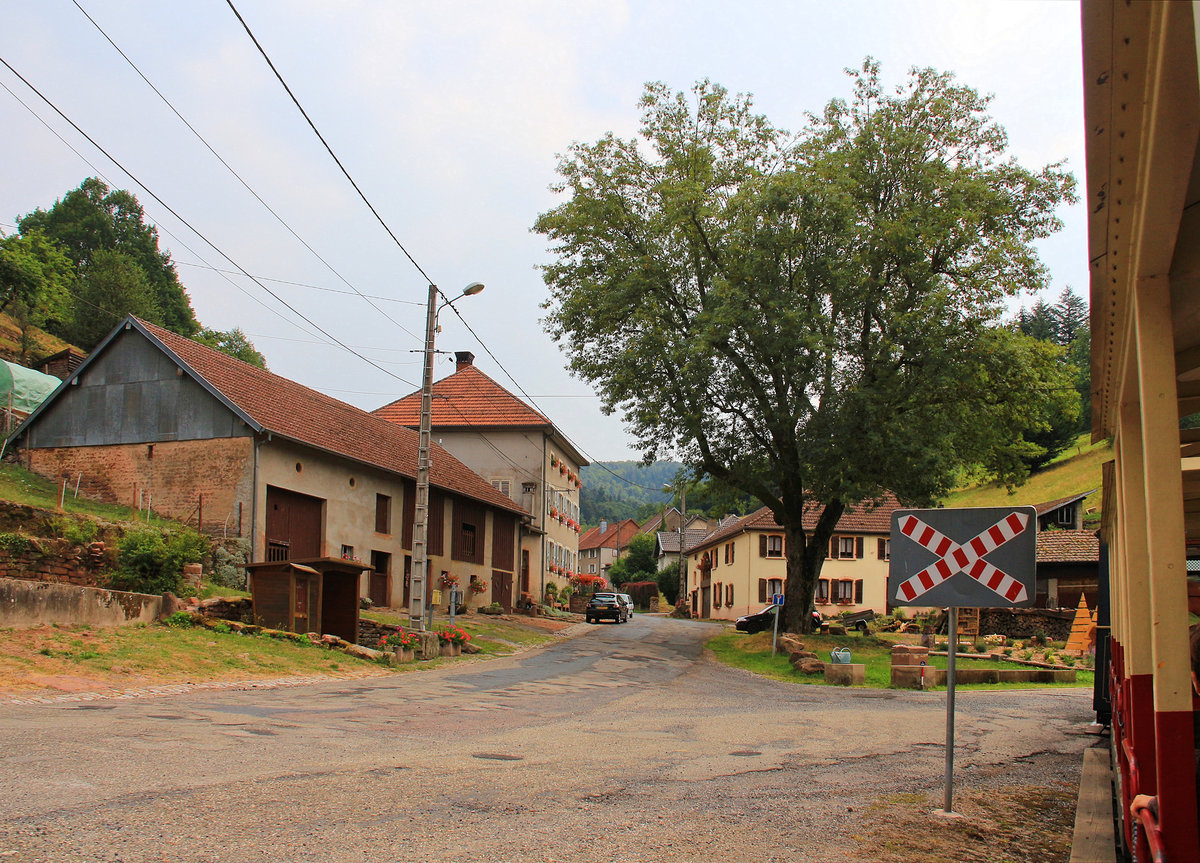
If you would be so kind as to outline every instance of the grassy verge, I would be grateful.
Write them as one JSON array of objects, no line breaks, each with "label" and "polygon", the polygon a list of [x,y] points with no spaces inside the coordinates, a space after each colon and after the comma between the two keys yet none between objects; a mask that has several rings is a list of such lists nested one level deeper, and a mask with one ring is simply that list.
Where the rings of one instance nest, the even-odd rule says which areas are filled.
[{"label": "grassy verge", "polygon": [[[0,499],[35,508],[54,510],[58,505],[59,490],[56,483],[13,464],[0,463]],[[63,512],[89,515],[107,521],[146,521],[146,514],[125,506],[101,503],[74,497],[74,486],[68,483],[63,508]],[[158,518],[152,515],[152,523],[173,524],[171,520]]]},{"label": "grassy verge", "polygon": [[[512,620],[508,621],[482,615],[458,615],[455,622],[472,636],[472,642],[479,647],[481,653],[492,655],[510,655],[518,650],[537,646],[553,640],[553,635],[545,629]],[[384,623],[408,626],[408,615],[373,610],[361,612],[362,617]],[[433,627],[434,631],[449,624],[448,617],[435,617]]]},{"label": "grassy verge", "polygon": [[[730,631],[710,639],[706,645],[722,663],[778,680],[815,685],[827,685],[821,675],[806,675],[795,672],[783,652],[771,657],[771,632],[765,632],[752,635]],[[872,688],[890,688],[891,642],[869,636],[852,636],[810,635],[803,638],[807,650],[816,653],[823,661],[828,661],[830,651],[840,646],[852,650],[852,662],[864,664],[865,686]],[[1094,676],[1092,670],[1078,670],[1076,683],[1028,683],[966,684],[955,687],[962,689],[1024,689],[1034,687],[1092,687]],[[1017,668],[1018,664],[1004,661],[960,656],[956,664],[958,668]],[[933,657],[931,664],[940,668],[946,668],[946,657]]]},{"label": "grassy verge", "polygon": [[135,687],[177,682],[270,678],[301,675],[360,673],[381,675],[389,670],[372,662],[319,647],[274,639],[155,624],[105,628],[52,626],[0,631],[0,690],[17,691],[45,688],[80,690]]}]

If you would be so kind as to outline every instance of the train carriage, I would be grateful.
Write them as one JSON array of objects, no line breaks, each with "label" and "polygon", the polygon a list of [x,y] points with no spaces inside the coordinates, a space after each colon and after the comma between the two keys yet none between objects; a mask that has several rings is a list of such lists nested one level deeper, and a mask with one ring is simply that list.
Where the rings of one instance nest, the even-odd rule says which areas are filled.
[{"label": "train carriage", "polygon": [[[1190,426],[1200,409],[1200,172],[1197,168],[1200,113],[1195,15],[1200,7],[1190,2],[1159,3],[1140,0],[1082,0],[1091,316],[1093,437],[1113,439],[1115,460],[1105,470],[1102,558],[1108,565],[1108,642],[1112,659],[1106,675],[1099,672],[1098,714],[1111,710],[1111,737],[1120,831],[1126,852],[1138,860],[1199,861],[1193,704],[1188,642],[1188,549],[1200,549],[1200,430]],[[1127,813],[1135,793],[1157,796],[1157,816],[1147,809],[1136,820]]]}]

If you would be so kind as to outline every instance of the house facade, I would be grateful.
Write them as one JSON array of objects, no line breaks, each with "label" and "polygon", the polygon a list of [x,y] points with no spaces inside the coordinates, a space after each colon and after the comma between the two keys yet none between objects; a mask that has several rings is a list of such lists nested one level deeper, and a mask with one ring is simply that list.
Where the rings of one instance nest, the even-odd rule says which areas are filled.
[{"label": "house facade", "polygon": [[598,526],[587,531],[579,538],[579,573],[602,576],[608,580],[608,571],[614,562],[624,556],[624,552],[630,540],[642,532],[639,523],[633,519],[626,519],[611,525],[604,521]]},{"label": "house facade", "polygon": [[[530,515],[521,528],[517,592],[541,597],[548,581],[565,586],[571,573],[580,571],[579,551],[580,525],[579,497],[582,484],[578,471],[588,463],[570,441],[548,419],[478,369],[470,352],[457,352],[455,372],[433,384],[432,439],[490,483],[498,491]],[[375,417],[412,430],[420,426],[421,393],[417,391],[373,411]]]},{"label": "house facade", "polygon": [[[86,496],[171,516],[211,534],[245,539],[252,562],[338,556],[364,563],[359,593],[381,606],[406,607],[409,599],[418,435],[339,401],[131,316],[114,330],[18,430],[13,439],[26,468],[55,480],[66,478]],[[432,589],[443,572],[466,590],[473,582],[481,586],[467,595],[471,603],[513,605],[523,509],[443,449],[432,448],[429,549]]]},{"label": "house facade", "polygon": [[[688,549],[688,600],[694,617],[731,620],[759,610],[776,594],[783,593],[786,576],[786,548],[783,530],[768,508],[764,507],[747,516],[725,524]],[[815,598],[816,609],[827,615],[871,609],[884,614],[888,607],[886,589],[890,548],[890,516],[900,504],[890,495],[874,509],[848,509],[839,520],[818,581]],[[816,524],[816,515],[805,519],[805,530],[811,530]]]}]

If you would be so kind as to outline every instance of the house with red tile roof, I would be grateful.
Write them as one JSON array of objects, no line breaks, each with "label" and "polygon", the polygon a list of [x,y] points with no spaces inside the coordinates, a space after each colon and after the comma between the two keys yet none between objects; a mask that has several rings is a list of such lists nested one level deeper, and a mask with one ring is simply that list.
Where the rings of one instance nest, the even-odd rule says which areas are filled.
[{"label": "house with red tile roof", "polygon": [[641,527],[635,519],[625,519],[611,525],[603,520],[599,526],[590,529],[579,538],[579,557],[580,571],[585,574],[596,574],[608,578],[608,571],[614,562],[622,557],[630,541],[642,531]]},{"label": "house with red tile roof", "polygon": [[[456,371],[432,384],[432,438],[532,516],[522,529],[518,592],[541,596],[548,581],[564,586],[572,574],[582,571],[579,557],[581,468],[588,461],[544,414],[525,403],[476,367],[471,352],[456,352]],[[374,410],[373,416],[413,430],[420,425],[421,393],[417,391]]]},{"label": "house with red tile roof", "polygon": [[[728,521],[688,548],[688,599],[694,617],[732,620],[765,607],[775,593],[783,593],[786,576],[786,551],[784,531],[766,506],[744,517]],[[871,609],[884,614],[887,609],[886,589],[890,551],[890,514],[900,506],[891,494],[876,505],[848,508],[837,524],[817,586],[815,600],[817,610],[826,615]],[[804,529],[809,531],[816,526],[817,512],[805,517]]]},{"label": "house with red tile roof", "polygon": [[1096,608],[1099,598],[1099,540],[1095,530],[1074,530],[1042,529],[1037,536],[1037,587],[1036,606],[1051,608],[1076,608],[1081,594],[1085,596],[1089,608]]},{"label": "house with red tile roof", "polygon": [[[118,326],[14,434],[24,466],[54,480],[68,475],[83,495],[153,511],[195,525],[205,532],[245,539],[252,562],[329,556],[361,559],[365,568],[359,592],[381,606],[408,607],[418,441],[413,431],[131,316]],[[514,605],[521,525],[526,510],[445,450],[432,448],[429,547],[432,588],[443,571],[464,586],[480,582],[481,590],[466,594],[476,604]]]}]

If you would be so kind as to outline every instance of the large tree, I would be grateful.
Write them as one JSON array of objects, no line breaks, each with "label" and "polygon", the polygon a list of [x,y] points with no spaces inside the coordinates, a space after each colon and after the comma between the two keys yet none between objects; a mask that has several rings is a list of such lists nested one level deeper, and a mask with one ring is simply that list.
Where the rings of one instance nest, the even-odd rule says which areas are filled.
[{"label": "large tree", "polygon": [[62,331],[71,313],[70,290],[74,280],[74,267],[58,246],[39,231],[34,230],[24,235],[14,235],[0,239],[0,310],[10,315],[20,331],[20,362],[27,362],[35,345],[32,328]]},{"label": "large tree", "polygon": [[607,411],[621,411],[647,459],[672,449],[696,469],[752,494],[770,508],[786,536],[786,628],[803,632],[830,536],[847,507],[868,506],[890,491],[907,503],[928,504],[951,487],[956,470],[975,464],[1012,483],[1021,480],[1028,445],[1019,433],[1068,387],[1049,347],[1000,324],[1003,298],[1043,287],[1047,277],[1033,243],[1061,226],[1054,209],[1073,197],[1073,179],[1056,164],[1031,172],[1005,156],[1006,134],[987,114],[988,100],[947,74],[918,69],[895,91],[883,92],[876,63],[868,60],[853,76],[853,99],[833,101],[796,136],[777,128],[752,110],[751,100],[704,81],[688,96],[657,84],[646,86],[640,141],[606,135],[594,143],[574,145],[559,165],[564,202],[539,217],[534,228],[551,239],[555,260],[544,269],[548,331],[565,347],[572,371],[597,387]]},{"label": "large tree", "polygon": [[[173,331],[191,337],[200,328],[169,254],[159,248],[157,228],[145,223],[143,209],[134,195],[124,190],[112,190],[99,178],[88,178],[76,189],[70,191],[47,210],[38,209],[18,220],[22,235],[38,229],[58,244],[74,264],[78,275],[82,276],[99,251],[119,252],[128,262],[141,270],[157,311],[151,320]],[[86,318],[94,312],[85,308],[82,312],[84,330],[94,329]],[[108,321],[110,328],[130,308],[120,312],[116,320]],[[95,342],[80,346],[90,349]],[[69,337],[68,333],[55,333]]]}]

